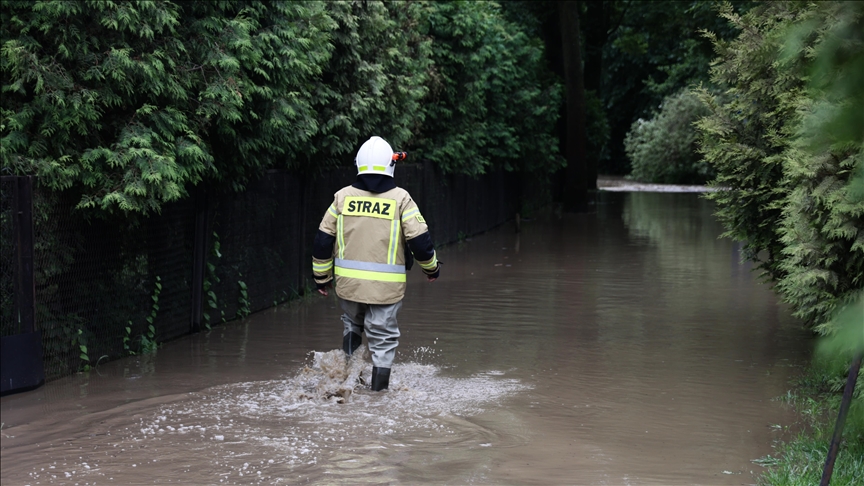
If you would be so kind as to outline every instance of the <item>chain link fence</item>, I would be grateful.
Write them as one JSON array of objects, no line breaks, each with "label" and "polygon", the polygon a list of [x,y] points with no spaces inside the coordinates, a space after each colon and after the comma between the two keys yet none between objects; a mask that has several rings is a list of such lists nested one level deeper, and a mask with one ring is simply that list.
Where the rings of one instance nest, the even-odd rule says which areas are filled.
[{"label": "chain link fence", "polygon": [[[154,351],[156,344],[282,303],[303,294],[311,281],[311,246],[317,227],[335,192],[355,179],[355,168],[345,168],[313,178],[286,171],[271,171],[240,193],[218,193],[199,190],[185,200],[165,205],[159,216],[91,218],[74,209],[75,202],[69,194],[54,193],[36,184],[33,197],[36,328],[42,331],[46,379],[53,379],[123,356]],[[411,193],[429,224],[433,238],[438,246],[493,228],[512,218],[524,204],[543,202],[545,192],[530,188],[532,201],[523,201],[522,192],[530,185],[517,174],[497,172],[475,179],[464,176],[444,176],[427,164],[405,164],[396,169],[396,182]],[[10,197],[4,180],[1,214],[2,221],[2,333],[8,335],[18,333],[14,316],[15,252]]]},{"label": "chain link fence", "polygon": [[166,205],[160,215],[147,218],[87,218],[73,208],[75,203],[38,186],[34,192],[36,309],[36,325],[42,332],[46,379],[62,376],[107,360],[131,354],[152,351],[156,341],[172,339],[189,332],[189,311],[191,304],[191,262],[194,215],[192,208],[194,201],[184,201]]}]

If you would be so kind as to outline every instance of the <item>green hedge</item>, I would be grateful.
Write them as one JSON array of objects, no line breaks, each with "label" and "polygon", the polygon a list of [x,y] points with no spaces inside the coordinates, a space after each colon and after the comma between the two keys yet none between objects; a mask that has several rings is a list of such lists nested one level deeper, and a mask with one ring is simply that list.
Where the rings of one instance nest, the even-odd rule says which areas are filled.
[{"label": "green hedge", "polygon": [[638,119],[632,126],[625,139],[625,150],[631,162],[630,178],[645,182],[677,184],[703,184],[714,176],[713,168],[698,154],[696,143],[697,133],[694,123],[703,116],[708,114],[708,110],[704,103],[690,90],[686,89],[665,98],[659,110],[654,117],[648,120]]},{"label": "green hedge", "polygon": [[742,33],[730,43],[714,39],[719,56],[712,70],[713,81],[727,88],[723,94],[700,93],[712,113],[699,122],[702,154],[718,170],[714,183],[720,190],[709,196],[718,203],[718,216],[728,229],[727,236],[745,242],[748,258],[757,262],[795,314],[825,333],[832,333],[831,317],[839,307],[858,298],[864,286],[864,126],[864,28],[864,3],[835,1],[818,3],[766,2],[740,17],[727,8],[723,13]]},{"label": "green hedge", "polygon": [[550,173],[562,165],[553,134],[563,90],[544,62],[542,42],[505,18],[495,2],[272,1],[191,2],[168,0],[138,3],[83,0],[7,1],[0,6],[2,46],[0,117],[0,152],[3,174],[34,174],[51,189],[76,193],[77,207],[102,212],[156,213],[165,202],[185,198],[190,187],[205,182],[240,190],[269,168],[286,168],[307,172],[351,164],[357,148],[370,135],[382,135],[398,149],[435,162],[447,172],[479,174],[493,167]]}]

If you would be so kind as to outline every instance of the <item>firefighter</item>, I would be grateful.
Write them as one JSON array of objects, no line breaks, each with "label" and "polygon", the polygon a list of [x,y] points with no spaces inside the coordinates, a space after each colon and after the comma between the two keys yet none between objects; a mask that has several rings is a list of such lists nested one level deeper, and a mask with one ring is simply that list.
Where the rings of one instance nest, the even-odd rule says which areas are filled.
[{"label": "firefighter", "polygon": [[335,193],[333,202],[324,215],[313,243],[313,274],[318,292],[326,297],[335,274],[335,289],[343,314],[343,351],[350,356],[360,345],[364,329],[373,363],[371,390],[376,391],[388,389],[390,372],[400,334],[397,324],[397,317],[406,288],[406,271],[415,259],[431,283],[439,277],[440,268],[426,222],[408,192],[396,185],[393,177],[396,161],[405,158],[404,152],[394,153],[389,143],[374,135],[361,146],[355,159],[358,175],[355,182]]}]

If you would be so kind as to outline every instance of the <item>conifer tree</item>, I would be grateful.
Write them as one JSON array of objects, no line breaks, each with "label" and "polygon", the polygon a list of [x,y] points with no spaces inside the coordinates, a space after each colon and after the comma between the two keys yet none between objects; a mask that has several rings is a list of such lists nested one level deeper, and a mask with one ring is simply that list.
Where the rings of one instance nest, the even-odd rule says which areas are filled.
[{"label": "conifer tree", "polygon": [[[778,283],[778,289],[793,306],[797,315],[818,325],[821,332],[831,333],[831,318],[840,307],[860,297],[864,285],[864,89],[864,4],[857,2],[825,2],[812,5],[788,35],[781,63],[795,63],[800,55],[806,58],[807,89],[792,101],[799,117],[788,135],[792,142],[783,155],[784,183],[790,190],[783,208],[779,231],[784,248],[783,277]],[[864,316],[859,325],[864,326]]]},{"label": "conifer tree", "polygon": [[743,242],[745,257],[757,263],[769,279],[779,279],[784,274],[780,264],[783,245],[777,230],[781,216],[783,201],[788,191],[783,178],[782,154],[789,145],[788,131],[795,118],[795,106],[788,101],[804,88],[800,65],[789,62],[781,72],[776,65],[776,57],[782,43],[782,30],[801,13],[802,5],[779,2],[762,4],[742,15],[737,14],[727,5],[720,13],[741,31],[739,37],[725,42],[711,33],[706,33],[714,44],[718,57],[711,70],[713,82],[726,90],[721,94],[715,95],[705,89],[701,89],[701,97],[712,113],[697,123],[701,133],[700,151],[718,173],[713,185],[720,190],[709,194],[709,198],[717,202],[717,216],[727,229],[725,236]]},{"label": "conifer tree", "polygon": [[498,5],[490,2],[442,2],[429,4],[428,31],[432,41],[433,70],[431,74],[429,95],[424,99],[425,122],[422,137],[420,155],[434,162],[446,171],[480,175],[498,164],[509,170],[516,169],[551,173],[562,166],[564,160],[559,154],[554,129],[563,97],[562,86],[548,75],[543,56],[543,43],[506,20]]},{"label": "conifer tree", "polygon": [[542,43],[505,19],[495,3],[386,2],[373,0],[263,2],[248,0],[204,2],[161,0],[140,3],[84,0],[9,1],[0,6],[2,46],[0,117],[0,152],[3,174],[36,174],[43,188],[68,193],[77,208],[103,213],[158,212],[164,203],[185,197],[191,187],[202,183],[240,190],[271,167],[307,172],[351,163],[358,144],[371,135],[380,135],[451,172],[478,175],[492,166],[549,172],[561,165],[552,134],[562,93],[542,61]]},{"label": "conifer tree", "polygon": [[320,73],[332,50],[328,40],[335,23],[327,16],[322,2],[143,2],[63,1],[18,1],[2,3],[2,114],[0,155],[5,173],[36,174],[44,186],[56,190],[74,189],[80,194],[77,207],[141,212],[158,211],[162,203],[184,197],[188,187],[206,178],[225,179],[240,187],[255,171],[273,163],[274,158],[292,160],[291,148],[299,148],[316,126],[309,85]]},{"label": "conifer tree", "polygon": [[715,81],[728,87],[724,94],[713,96],[703,90],[702,95],[713,113],[700,121],[703,157],[719,172],[714,183],[720,190],[710,195],[718,204],[718,216],[728,229],[726,235],[745,243],[746,257],[757,262],[796,315],[823,332],[830,332],[829,322],[836,309],[858,297],[864,286],[864,198],[854,182],[864,163],[864,95],[859,87],[864,83],[864,11],[859,3],[834,1],[809,4],[790,2],[768,2],[740,17],[726,10],[722,13],[742,30],[738,38],[730,42],[715,41],[719,56],[711,73]]}]

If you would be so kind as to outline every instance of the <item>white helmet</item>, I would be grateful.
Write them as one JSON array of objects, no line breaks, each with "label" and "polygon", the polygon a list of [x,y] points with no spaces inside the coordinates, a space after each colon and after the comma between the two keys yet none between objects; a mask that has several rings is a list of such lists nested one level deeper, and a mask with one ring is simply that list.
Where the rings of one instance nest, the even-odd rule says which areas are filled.
[{"label": "white helmet", "polygon": [[394,153],[389,143],[382,138],[377,136],[373,136],[362,145],[359,150],[355,159],[355,163],[358,169],[358,174],[382,174],[393,177],[394,170],[396,161],[393,158]]}]

